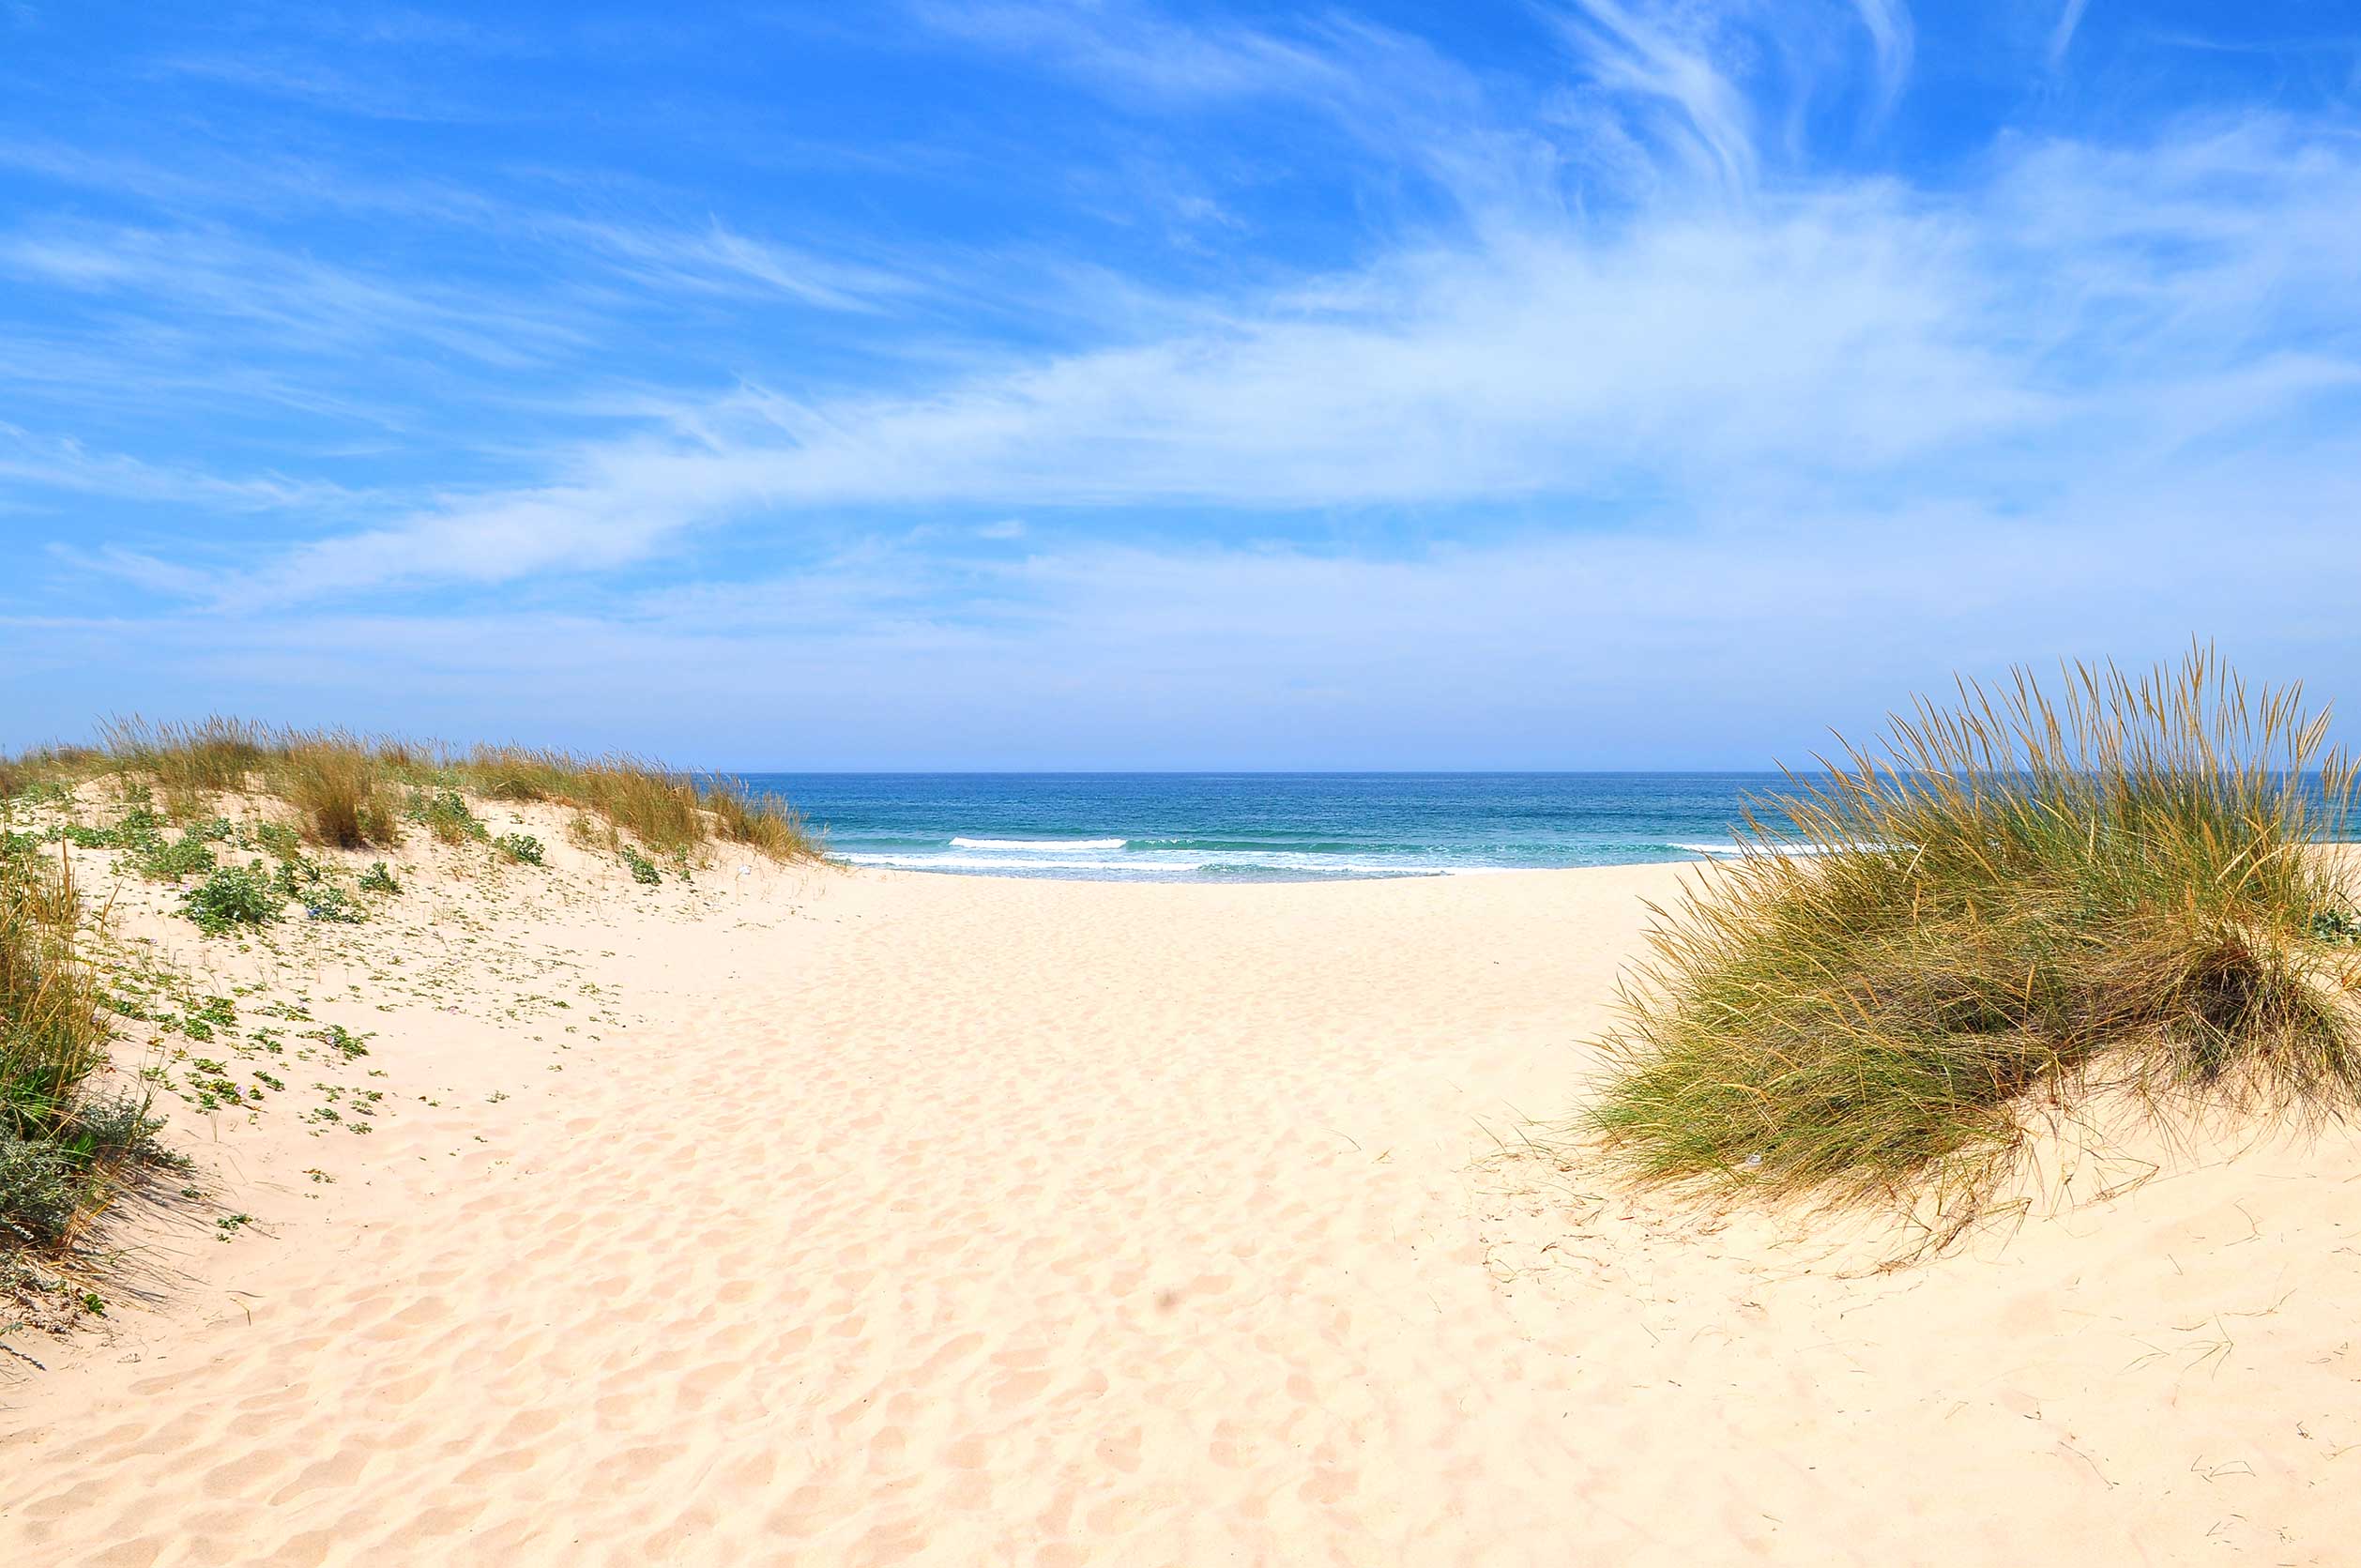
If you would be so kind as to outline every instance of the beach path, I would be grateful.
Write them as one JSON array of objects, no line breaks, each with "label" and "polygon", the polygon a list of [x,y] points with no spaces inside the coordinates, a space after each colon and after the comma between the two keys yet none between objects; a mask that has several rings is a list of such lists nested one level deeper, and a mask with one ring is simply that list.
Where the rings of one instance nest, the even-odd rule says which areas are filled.
[{"label": "beach path", "polygon": [[1563,1112],[1667,867],[1352,884],[1146,887],[809,872],[765,874],[693,921],[625,910],[557,933],[632,1011],[632,1028],[533,1040],[480,1020],[396,1010],[372,1051],[397,1112],[366,1139],[319,1140],[293,1123],[226,1134],[220,1151],[259,1233],[218,1244],[205,1226],[151,1236],[163,1311],[53,1371],[0,1388],[0,1560],[14,1565],[512,1563],[1485,1563],[2338,1560],[2361,1450],[2361,1162],[2349,1142],[2272,1149],[2171,1178],[1925,1269],[1865,1275],[1780,1246],[1770,1225],[1685,1223],[1536,1162],[1486,1159],[1526,1115]]}]

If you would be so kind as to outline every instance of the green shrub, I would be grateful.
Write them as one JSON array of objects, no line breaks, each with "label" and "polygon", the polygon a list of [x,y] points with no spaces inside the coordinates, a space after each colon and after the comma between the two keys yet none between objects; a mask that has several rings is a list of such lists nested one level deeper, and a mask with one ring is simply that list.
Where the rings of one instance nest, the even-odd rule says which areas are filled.
[{"label": "green shrub", "polygon": [[502,834],[494,841],[495,846],[511,863],[524,863],[539,866],[545,864],[543,845],[532,835],[518,833]]},{"label": "green shrub", "polygon": [[373,863],[358,878],[358,886],[361,891],[374,893],[398,894],[402,889],[383,860]]},{"label": "green shrub", "polygon": [[1697,885],[1652,934],[1652,957],[1626,990],[1622,1026],[1605,1042],[1614,1074],[1590,1116],[1612,1155],[1640,1178],[1840,1199],[1933,1193],[1971,1212],[2014,1165],[2030,1101],[2065,1102],[2098,1088],[2251,1109],[2342,1108],[2361,1093],[2361,960],[2347,940],[2353,901],[2338,862],[2312,846],[2345,822],[2353,776],[2292,691],[2249,694],[2209,651],[2194,650],[2184,665],[2140,677],[2077,668],[2054,702],[2025,674],[1999,694],[1963,686],[1957,710],[1921,701],[1878,754],[1851,748],[1825,783],[1796,782],[1778,827],[1750,814],[1744,858]]},{"label": "green shrub", "polygon": [[629,868],[634,881],[646,885],[659,885],[662,880],[662,873],[658,867],[632,845],[626,845],[620,848],[620,857]]},{"label": "green shrub", "polygon": [[305,856],[297,855],[282,862],[272,878],[272,888],[284,898],[303,906],[310,919],[357,924],[367,917],[364,908],[335,880],[329,870]]},{"label": "green shrub", "polygon": [[49,1143],[28,1141],[0,1130],[0,1243],[12,1237],[20,1242],[49,1242],[64,1235],[81,1207],[83,1194],[72,1163],[63,1150]]},{"label": "green shrub", "polygon": [[228,867],[216,870],[205,882],[182,895],[184,914],[208,935],[221,935],[239,925],[260,925],[280,920],[284,898],[258,859],[245,868]]}]

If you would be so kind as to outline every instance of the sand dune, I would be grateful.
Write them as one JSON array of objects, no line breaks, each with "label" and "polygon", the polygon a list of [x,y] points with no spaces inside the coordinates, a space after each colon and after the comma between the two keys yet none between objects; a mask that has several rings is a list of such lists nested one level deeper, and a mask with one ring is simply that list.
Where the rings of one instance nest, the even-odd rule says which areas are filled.
[{"label": "sand dune", "polygon": [[[2198,1164],[1921,1268],[1880,1275],[1867,1242],[1805,1246],[1778,1221],[1710,1223],[1610,1195],[1580,1169],[1490,1155],[1526,1114],[1561,1111],[1665,867],[1379,883],[1156,888],[765,870],[679,894],[551,905],[516,936],[598,988],[628,1027],[520,1023],[490,1004],[397,1003],[368,1058],[388,1107],[369,1137],[326,1136],[292,1117],[179,1121],[257,1231],[221,1244],[204,1218],[139,1222],[156,1306],[0,1389],[0,1562],[46,1563],[1387,1563],[2353,1561],[2351,1491],[2361,1473],[2361,1152],[2349,1137]],[[327,966],[323,994],[371,982]]]}]

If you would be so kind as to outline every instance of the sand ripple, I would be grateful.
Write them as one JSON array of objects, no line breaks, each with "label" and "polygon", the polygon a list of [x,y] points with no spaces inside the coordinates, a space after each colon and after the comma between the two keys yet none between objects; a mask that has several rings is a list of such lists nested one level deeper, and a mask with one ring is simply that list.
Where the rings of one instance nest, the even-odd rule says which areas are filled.
[{"label": "sand ripple", "polygon": [[1516,1563],[1729,1561],[2337,1560],[2361,1433],[2351,1148],[2204,1170],[2025,1234],[1997,1261],[1970,1256],[1901,1276],[1840,1279],[1762,1227],[1698,1227],[1479,1160],[1518,1110],[1556,1109],[1661,868],[1430,882],[1237,889],[1108,887],[824,875],[748,888],[733,918],[616,917],[599,969],[650,1022],[569,1050],[431,1015],[393,1019],[373,1056],[416,1109],[388,1119],[327,1189],[301,1179],[319,1145],[267,1128],[231,1149],[267,1237],[179,1244],[173,1315],[6,1395],[0,1560],[11,1563]]}]

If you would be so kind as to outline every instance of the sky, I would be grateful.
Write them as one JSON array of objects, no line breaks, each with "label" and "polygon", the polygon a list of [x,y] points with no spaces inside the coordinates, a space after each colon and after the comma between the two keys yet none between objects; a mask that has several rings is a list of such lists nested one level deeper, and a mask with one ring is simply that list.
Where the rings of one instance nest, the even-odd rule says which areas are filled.
[{"label": "sky", "polygon": [[414,7],[0,3],[0,746],[85,737],[99,715],[236,713],[279,722],[632,751],[739,769],[1744,769],[1796,762],[1951,677],[2078,659],[2148,663],[2206,638],[2248,673],[2361,709],[2361,12],[2326,0],[1844,0],[1183,5],[1128,0]]}]

